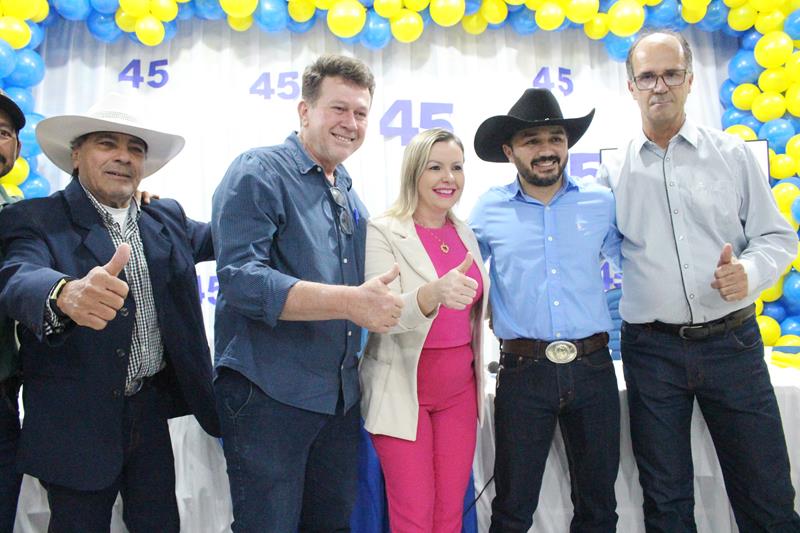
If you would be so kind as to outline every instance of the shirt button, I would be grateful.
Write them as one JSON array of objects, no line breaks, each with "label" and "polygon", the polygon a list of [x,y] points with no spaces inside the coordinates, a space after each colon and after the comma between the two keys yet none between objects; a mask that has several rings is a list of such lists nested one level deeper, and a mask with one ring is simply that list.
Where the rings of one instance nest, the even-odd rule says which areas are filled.
[{"label": "shirt button", "polygon": [[128,307],[122,307],[121,309],[120,307],[119,313],[121,316],[126,317],[128,316],[129,312],[127,308]]},{"label": "shirt button", "polygon": [[684,236],[682,234],[680,237],[679,235],[679,240],[684,240]]},{"label": "shirt button", "polygon": [[671,160],[669,159],[671,158],[667,157],[664,159],[668,162]]},{"label": "shirt button", "polygon": [[343,363],[340,367],[340,370],[344,370],[344,366]]},{"label": "shirt button", "polygon": [[557,272],[557,269],[553,268],[552,270],[551,268],[551,273],[554,274],[558,273]]},{"label": "shirt button", "polygon": [[675,186],[675,182],[673,181],[672,181],[668,184],[671,186]]},{"label": "shirt button", "polygon": [[552,236],[548,236],[547,239],[549,241],[553,241],[553,237]]},{"label": "shirt button", "polygon": [[690,299],[694,299],[695,297],[695,295],[694,294],[690,294],[689,297]]},{"label": "shirt button", "polygon": [[560,304],[561,303],[557,300],[556,299],[553,303],[554,306],[559,306]]},{"label": "shirt button", "polygon": [[352,336],[352,331],[349,330],[347,333],[347,336],[350,337]]},{"label": "shirt button", "polygon": [[678,209],[674,209],[673,212],[674,214],[678,214]]},{"label": "shirt button", "polygon": [[117,349],[115,352],[118,357],[120,358],[124,358],[126,354],[125,350],[121,349]]},{"label": "shirt button", "polygon": [[348,259],[346,258],[344,258],[343,261],[343,263],[347,264],[348,263]]},{"label": "shirt button", "polygon": [[689,267],[689,265],[687,264],[685,264],[683,265],[684,269],[688,269]]},{"label": "shirt button", "polygon": [[561,337],[561,333],[556,333],[556,337],[559,338]]},{"label": "shirt button", "polygon": [[112,396],[115,398],[119,398],[121,395],[121,391],[118,389],[116,389],[112,391]]},{"label": "shirt button", "polygon": [[316,166],[315,169],[318,172],[322,172],[322,170],[320,166]]}]

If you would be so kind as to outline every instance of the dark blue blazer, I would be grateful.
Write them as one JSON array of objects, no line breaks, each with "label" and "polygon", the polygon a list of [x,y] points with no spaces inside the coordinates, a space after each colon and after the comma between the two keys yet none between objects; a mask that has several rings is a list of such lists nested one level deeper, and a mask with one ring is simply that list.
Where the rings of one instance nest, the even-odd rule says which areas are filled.
[{"label": "dark blue blazer", "polygon": [[[42,325],[48,294],[55,282],[64,276],[82,278],[94,267],[107,263],[116,250],[105,226],[76,179],[64,189],[46,198],[23,201],[0,212],[0,246],[6,258],[0,269],[0,312],[17,320],[24,379],[23,397],[25,414],[18,455],[19,469],[42,480],[80,490],[97,490],[109,486],[121,472],[123,456],[122,433],[123,393],[136,306],[130,292],[117,315],[102,332],[72,324],[64,333],[43,337]],[[144,207],[138,224],[147,260],[167,364],[154,383],[168,392],[163,410],[170,417],[193,413],[205,431],[217,437],[220,431],[213,398],[211,358],[203,324],[194,263],[213,259],[213,248],[209,226],[188,219],[179,204],[172,200],[157,200]]]}]

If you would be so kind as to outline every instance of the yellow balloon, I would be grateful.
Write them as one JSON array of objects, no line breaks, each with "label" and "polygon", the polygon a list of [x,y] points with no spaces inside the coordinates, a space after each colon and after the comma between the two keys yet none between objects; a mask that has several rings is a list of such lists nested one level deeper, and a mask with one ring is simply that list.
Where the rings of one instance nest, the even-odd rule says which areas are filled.
[{"label": "yellow balloon", "polygon": [[786,106],[783,94],[775,92],[765,92],[758,95],[753,99],[751,109],[754,117],[763,123],[782,117],[786,111]]},{"label": "yellow balloon", "polygon": [[524,4],[524,0],[506,0],[506,3],[509,5],[522,5]]},{"label": "yellow balloon", "polygon": [[430,0],[404,0],[404,7],[414,11],[418,12],[423,10],[429,6]]},{"label": "yellow balloon", "polygon": [[565,8],[565,16],[571,21],[580,24],[585,24],[594,18],[599,13],[599,0],[574,0],[569,2]]},{"label": "yellow balloon", "polygon": [[119,8],[115,14],[115,21],[117,25],[121,29],[125,32],[130,33],[134,31],[137,20],[137,18],[127,13],[120,8]]},{"label": "yellow balloon", "polygon": [[[373,7],[377,14],[384,18],[391,19],[400,14],[403,9],[403,0],[374,0]],[[317,7],[321,7],[318,4]]]},{"label": "yellow balloon", "polygon": [[800,194],[800,188],[791,183],[781,182],[772,187],[772,193],[777,204],[778,209],[782,212],[790,212],[792,203]]},{"label": "yellow balloon", "polygon": [[690,8],[683,4],[681,11],[681,16],[687,23],[694,24],[702,20],[705,16],[707,12],[707,6],[701,6],[694,8]]},{"label": "yellow balloon", "polygon": [[789,335],[784,335],[778,338],[775,343],[775,346],[792,346],[790,347],[800,346],[800,336],[791,334],[787,334]]},{"label": "yellow balloon", "polygon": [[784,65],[792,54],[794,46],[791,37],[787,34],[781,31],[774,31],[762,36],[756,44],[754,52],[756,60],[760,65],[766,68],[776,67]]},{"label": "yellow balloon", "polygon": [[790,56],[785,65],[786,74],[791,82],[800,82],[800,51],[796,51]]},{"label": "yellow balloon", "polygon": [[465,11],[465,0],[431,0],[429,11],[432,20],[441,27],[449,27],[455,25],[463,18]]},{"label": "yellow balloon", "polygon": [[789,77],[785,68],[781,67],[774,67],[763,71],[760,75],[758,81],[758,85],[761,90],[767,92],[772,92],[783,93],[789,87],[790,81]]},{"label": "yellow balloon", "polygon": [[800,223],[797,222],[794,218],[791,212],[780,212],[783,217],[790,225],[793,229],[795,233],[800,229]]},{"label": "yellow balloon", "polygon": [[591,20],[584,24],[584,32],[591,40],[599,40],[605,37],[608,32],[608,15],[605,13],[597,13]]},{"label": "yellow balloon", "polygon": [[767,346],[774,346],[775,342],[781,337],[781,329],[779,323],[774,318],[764,315],[758,315],[756,318],[763,342]]},{"label": "yellow balloon", "polygon": [[683,9],[697,10],[708,6],[711,1],[701,0],[682,0],[681,3]]},{"label": "yellow balloon", "polygon": [[737,125],[732,125],[725,129],[724,131],[729,134],[734,135],[746,141],[749,140],[753,140],[757,139],[756,133],[749,127],[744,125],[736,124]]},{"label": "yellow balloon", "polygon": [[758,11],[763,12],[769,12],[779,8],[783,4],[783,0],[748,0],[749,5]]},{"label": "yellow balloon", "polygon": [[4,188],[6,192],[10,196],[24,198],[24,194],[18,186],[9,184],[0,184]]},{"label": "yellow balloon", "polygon": [[783,179],[795,175],[796,171],[796,160],[787,154],[779,154],[769,159],[769,164],[770,176],[775,179]]},{"label": "yellow balloon", "polygon": [[23,48],[30,42],[31,36],[31,31],[29,26],[22,20],[16,17],[10,16],[2,16],[0,19],[0,38],[6,41],[12,48],[17,49]]},{"label": "yellow balloon", "polygon": [[149,14],[149,0],[119,0],[119,8],[131,15],[138,18]]},{"label": "yellow balloon", "polygon": [[779,31],[783,30],[783,27],[786,16],[781,10],[776,10],[768,13],[759,13],[756,18],[755,25],[755,29],[760,33],[765,34],[774,31]]},{"label": "yellow balloon", "polygon": [[538,10],[540,6],[544,3],[545,0],[525,0],[524,3],[525,6],[532,11],[534,11]]},{"label": "yellow balloon", "polygon": [[786,103],[787,109],[791,114],[796,116],[800,116],[800,83],[796,83],[791,85],[786,91],[784,98]]},{"label": "yellow balloon", "polygon": [[49,14],[49,2],[46,0],[33,0],[33,2],[37,7],[35,14],[31,18],[32,21],[37,23],[41,22],[46,19]]},{"label": "yellow balloon", "polygon": [[737,8],[746,4],[748,0],[723,0],[723,2],[728,8],[732,9]]},{"label": "yellow balloon", "polygon": [[409,43],[418,39],[422,34],[424,27],[424,23],[422,17],[416,12],[403,8],[397,15],[390,20],[390,27],[392,35],[400,42]]},{"label": "yellow balloon", "polygon": [[305,22],[309,20],[314,16],[316,9],[313,0],[289,0],[288,5],[288,13],[293,20],[297,22]]},{"label": "yellow balloon", "polygon": [[240,32],[244,32],[248,30],[252,25],[254,21],[252,15],[245,17],[233,17],[228,14],[227,20],[229,27],[235,31]]},{"label": "yellow balloon", "polygon": [[557,3],[552,1],[545,1],[535,13],[535,21],[540,28],[546,31],[551,31],[561,26],[564,21],[565,17],[564,9]]},{"label": "yellow balloon", "polygon": [[503,22],[508,15],[508,7],[504,0],[483,0],[479,11],[488,24],[499,24]]},{"label": "yellow balloon", "polygon": [[756,85],[749,83],[744,83],[737,86],[732,93],[732,102],[735,107],[742,110],[750,110],[755,97],[761,93]]},{"label": "yellow balloon", "polygon": [[357,0],[338,0],[327,13],[327,23],[329,28],[333,34],[341,38],[349,38],[358,34],[363,27],[366,21],[366,8]]},{"label": "yellow balloon", "polygon": [[[335,0],[314,0],[314,4],[317,9],[325,10],[329,10],[333,4]],[[398,5],[402,7],[402,0],[401,0]]]},{"label": "yellow balloon", "polygon": [[28,176],[30,171],[29,165],[25,159],[20,157],[15,162],[11,170],[4,176],[0,179],[0,183],[8,185],[18,186],[19,184],[23,183]]},{"label": "yellow balloon", "polygon": [[792,267],[796,268],[794,269],[800,271],[800,241],[798,244],[798,252],[795,258],[792,262]]},{"label": "yellow balloon", "polygon": [[744,4],[738,7],[730,9],[728,16],[728,25],[733,29],[737,31],[744,31],[750,29],[755,23],[757,16],[757,11],[748,4]]},{"label": "yellow balloon", "polygon": [[252,15],[258,6],[258,0],[220,0],[220,5],[225,13],[234,17],[243,18]]},{"label": "yellow balloon", "polygon": [[171,21],[175,19],[179,11],[177,3],[175,0],[150,0],[150,13],[161,21],[166,22]]},{"label": "yellow balloon", "polygon": [[23,21],[31,19],[36,15],[38,10],[40,7],[37,2],[30,0],[3,0],[3,9],[4,15],[15,17]]},{"label": "yellow balloon", "polygon": [[757,298],[754,303],[755,303],[755,307],[756,315],[758,315],[762,314],[764,305],[763,301],[761,298]]},{"label": "yellow balloon", "polygon": [[634,0],[619,0],[610,7],[608,12],[609,18],[609,30],[616,35],[624,37],[632,35],[642,28],[644,22],[645,14],[643,7]]},{"label": "yellow balloon", "polygon": [[654,6],[658,5],[664,0],[644,0],[643,5]]},{"label": "yellow balloon", "polygon": [[793,136],[787,141],[785,153],[797,161],[800,161],[800,134],[798,134]]},{"label": "yellow balloon", "polygon": [[135,26],[135,32],[138,39],[144,44],[148,46],[156,46],[162,42],[165,34],[164,24],[153,15],[146,15],[137,19]]},{"label": "yellow balloon", "polygon": [[472,15],[464,16],[461,21],[462,28],[468,33],[474,35],[478,35],[484,32],[489,24],[487,22],[478,11]]}]

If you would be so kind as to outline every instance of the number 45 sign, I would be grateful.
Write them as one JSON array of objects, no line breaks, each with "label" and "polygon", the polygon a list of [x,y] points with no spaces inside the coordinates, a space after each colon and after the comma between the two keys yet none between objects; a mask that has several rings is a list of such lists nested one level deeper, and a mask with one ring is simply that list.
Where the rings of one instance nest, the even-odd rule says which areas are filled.
[{"label": "number 45 sign", "polygon": [[414,106],[411,100],[396,100],[386,111],[380,120],[380,132],[385,138],[400,137],[402,146],[406,146],[419,131],[438,127],[453,131],[453,126],[446,118],[453,114],[453,103],[437,103],[423,102],[419,104],[419,118],[418,127],[414,125]]}]

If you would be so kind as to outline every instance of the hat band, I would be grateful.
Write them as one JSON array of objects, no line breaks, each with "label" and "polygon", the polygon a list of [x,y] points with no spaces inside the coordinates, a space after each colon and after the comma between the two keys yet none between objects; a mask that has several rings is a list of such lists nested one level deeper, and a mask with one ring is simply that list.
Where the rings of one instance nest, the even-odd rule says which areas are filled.
[{"label": "hat band", "polygon": [[98,111],[91,115],[92,118],[103,119],[110,119],[113,121],[121,121],[136,124],[141,123],[135,117],[125,113],[117,111]]}]

